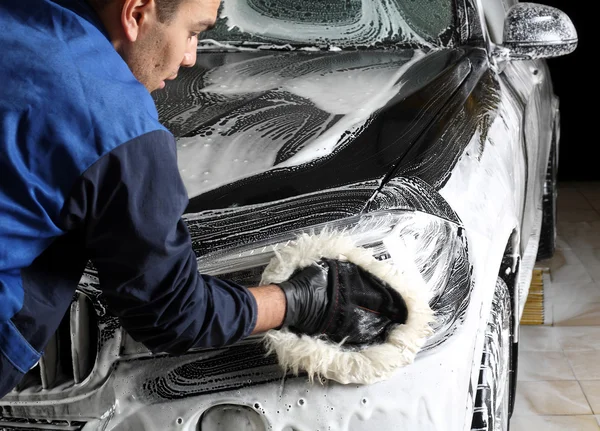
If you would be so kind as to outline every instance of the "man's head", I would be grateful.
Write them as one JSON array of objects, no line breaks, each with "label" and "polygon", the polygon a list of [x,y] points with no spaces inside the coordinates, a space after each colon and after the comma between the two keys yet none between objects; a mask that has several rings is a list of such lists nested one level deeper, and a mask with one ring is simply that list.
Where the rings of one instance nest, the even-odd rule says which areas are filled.
[{"label": "man's head", "polygon": [[189,67],[195,64],[196,57],[197,35],[211,27],[216,20],[220,0],[90,0],[103,22],[116,49],[129,66],[135,76],[150,92],[164,87],[164,81],[175,78],[180,66]]}]

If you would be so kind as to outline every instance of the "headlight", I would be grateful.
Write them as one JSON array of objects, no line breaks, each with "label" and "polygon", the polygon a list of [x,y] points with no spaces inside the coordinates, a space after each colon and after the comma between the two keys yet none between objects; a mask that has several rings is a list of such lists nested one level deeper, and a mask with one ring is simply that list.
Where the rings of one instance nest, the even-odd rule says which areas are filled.
[{"label": "headlight", "polygon": [[[429,290],[431,306],[435,313],[436,321],[433,325],[435,333],[428,341],[424,349],[438,345],[451,335],[458,323],[462,321],[469,300],[471,288],[471,267],[468,259],[467,244],[463,228],[455,223],[423,212],[402,210],[390,210],[342,219],[278,235],[246,245],[226,247],[199,257],[198,264],[201,272],[235,281],[248,286],[258,285],[262,272],[277,250],[292,241],[301,233],[315,234],[327,229],[345,233],[351,236],[355,244],[372,250],[374,256],[380,260],[388,260],[400,267],[412,260],[423,277]],[[196,225],[195,235],[200,234]]]}]

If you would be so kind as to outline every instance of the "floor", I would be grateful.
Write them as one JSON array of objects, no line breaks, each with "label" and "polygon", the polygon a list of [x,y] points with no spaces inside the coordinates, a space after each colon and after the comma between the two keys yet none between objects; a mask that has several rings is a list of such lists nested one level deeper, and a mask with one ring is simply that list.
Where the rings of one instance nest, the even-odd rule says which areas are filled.
[{"label": "floor", "polygon": [[550,270],[550,283],[544,284],[544,294],[548,300],[546,304],[546,326],[521,326],[517,398],[510,431],[600,431],[600,182],[560,183],[558,202],[558,240],[556,254],[552,259],[541,263]]}]

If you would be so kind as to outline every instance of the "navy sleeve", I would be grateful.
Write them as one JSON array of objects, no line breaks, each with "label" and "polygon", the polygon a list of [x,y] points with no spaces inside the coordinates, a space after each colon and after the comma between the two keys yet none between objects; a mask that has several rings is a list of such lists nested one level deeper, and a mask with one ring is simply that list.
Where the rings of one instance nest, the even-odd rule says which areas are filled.
[{"label": "navy sleeve", "polygon": [[233,343],[249,335],[255,326],[257,313],[255,298],[245,287],[198,273],[196,257],[192,249],[190,235],[181,217],[188,202],[187,194],[177,167],[175,141],[169,132],[158,130],[141,136],[118,147],[101,158],[84,173],[75,187],[63,212],[67,225],[81,225],[84,231],[86,247],[99,274],[100,285],[111,311],[119,317],[123,326],[134,339],[146,345],[150,350],[174,353],[181,353],[192,347],[215,347]]}]

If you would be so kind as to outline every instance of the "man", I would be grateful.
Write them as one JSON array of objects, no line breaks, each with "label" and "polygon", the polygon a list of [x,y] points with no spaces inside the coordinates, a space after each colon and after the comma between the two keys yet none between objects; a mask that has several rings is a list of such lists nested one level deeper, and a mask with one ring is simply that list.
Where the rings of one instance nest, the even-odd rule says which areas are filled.
[{"label": "man", "polygon": [[10,391],[36,363],[67,309],[87,261],[91,259],[98,270],[102,290],[109,307],[132,337],[152,350],[179,353],[193,347],[229,345],[251,334],[285,326],[304,334],[329,333],[324,321],[344,315],[339,301],[332,301],[333,286],[341,292],[356,281],[362,286],[382,284],[354,266],[329,260],[305,269],[283,284],[250,288],[199,274],[186,225],[180,218],[187,204],[187,195],[177,169],[175,138],[160,124],[150,92],[164,87],[166,80],[175,78],[180,68],[195,64],[197,35],[215,24],[219,0],[89,0],[3,0],[0,5],[0,74],[3,86],[0,96],[0,398]]}]

